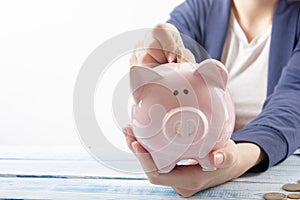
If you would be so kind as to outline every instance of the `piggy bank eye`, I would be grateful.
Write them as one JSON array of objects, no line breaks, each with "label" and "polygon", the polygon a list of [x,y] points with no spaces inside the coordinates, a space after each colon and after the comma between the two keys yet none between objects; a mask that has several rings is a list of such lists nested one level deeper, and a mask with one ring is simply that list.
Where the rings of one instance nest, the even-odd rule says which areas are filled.
[{"label": "piggy bank eye", "polygon": [[188,94],[189,92],[189,90],[185,89],[183,91],[184,94]]},{"label": "piggy bank eye", "polygon": [[179,94],[178,90],[174,90],[173,95],[176,96]]}]

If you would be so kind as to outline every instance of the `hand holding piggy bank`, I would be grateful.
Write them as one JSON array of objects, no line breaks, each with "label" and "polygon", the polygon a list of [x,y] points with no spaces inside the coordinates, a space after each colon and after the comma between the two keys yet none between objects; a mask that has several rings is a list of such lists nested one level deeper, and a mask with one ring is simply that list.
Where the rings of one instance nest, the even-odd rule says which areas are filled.
[{"label": "hand holding piggy bank", "polygon": [[168,63],[152,68],[135,66],[130,69],[130,84],[133,100],[131,107],[131,123],[134,135],[139,142],[151,155],[160,173],[167,173],[171,171],[179,161],[187,159],[194,159],[202,166],[203,170],[213,170],[215,169],[211,162],[210,152],[221,147],[229,140],[234,128],[235,116],[233,104],[227,88],[228,74],[226,69],[221,62],[211,59],[207,59],[199,64],[191,63]]}]

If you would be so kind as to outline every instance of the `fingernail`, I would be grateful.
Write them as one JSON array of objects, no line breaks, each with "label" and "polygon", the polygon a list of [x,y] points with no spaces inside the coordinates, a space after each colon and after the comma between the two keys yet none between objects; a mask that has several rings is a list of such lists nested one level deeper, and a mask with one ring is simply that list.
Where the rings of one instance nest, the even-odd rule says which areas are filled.
[{"label": "fingernail", "polygon": [[214,156],[214,161],[215,165],[221,165],[224,161],[224,157],[223,153],[215,153]]},{"label": "fingernail", "polygon": [[137,142],[132,142],[134,143],[131,143],[132,148],[136,154],[137,150],[138,150],[136,145],[134,144]]},{"label": "fingernail", "polygon": [[170,52],[168,56],[168,61],[169,63],[174,62],[175,58],[175,54],[174,54]]}]

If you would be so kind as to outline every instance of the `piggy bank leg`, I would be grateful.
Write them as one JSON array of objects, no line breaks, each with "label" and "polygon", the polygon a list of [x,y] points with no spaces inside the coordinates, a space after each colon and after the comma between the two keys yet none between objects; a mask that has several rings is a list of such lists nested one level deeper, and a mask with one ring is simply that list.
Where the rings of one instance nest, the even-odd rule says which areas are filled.
[{"label": "piggy bank leg", "polygon": [[163,167],[158,167],[158,172],[161,173],[169,173],[176,165],[176,163],[172,163],[168,165]]},{"label": "piggy bank leg", "polygon": [[164,154],[160,154],[162,153],[158,151],[159,152],[152,152],[150,153],[155,164],[157,168],[159,173],[168,173],[175,167],[177,163],[176,160],[168,155]]},{"label": "piggy bank leg", "polygon": [[201,166],[203,171],[215,171],[216,169],[215,165],[214,167],[213,164],[211,162],[210,155],[207,155],[207,156],[203,158],[198,160],[198,161]]}]

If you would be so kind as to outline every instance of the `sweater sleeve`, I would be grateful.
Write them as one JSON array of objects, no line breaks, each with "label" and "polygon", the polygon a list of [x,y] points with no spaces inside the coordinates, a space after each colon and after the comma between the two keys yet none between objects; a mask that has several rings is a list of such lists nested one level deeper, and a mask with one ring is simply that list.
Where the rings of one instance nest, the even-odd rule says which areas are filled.
[{"label": "sweater sleeve", "polygon": [[242,129],[233,134],[232,139],[237,142],[249,142],[254,143],[261,147],[266,154],[267,158],[265,162],[258,165],[250,170],[254,172],[259,172],[267,170],[270,167],[277,164],[286,159],[289,155],[293,154],[296,149],[300,147],[300,42],[299,42],[294,50],[291,58],[283,70],[279,81],[273,93],[269,96],[264,104],[263,109],[259,116]]}]

